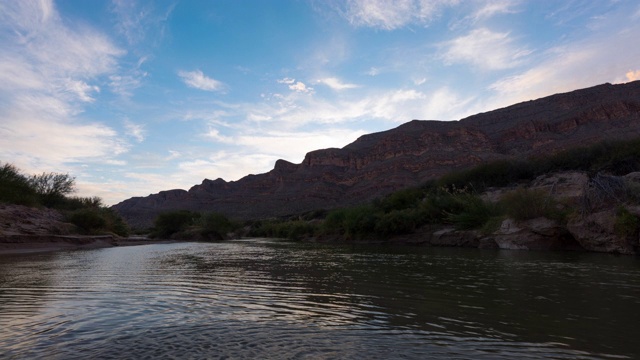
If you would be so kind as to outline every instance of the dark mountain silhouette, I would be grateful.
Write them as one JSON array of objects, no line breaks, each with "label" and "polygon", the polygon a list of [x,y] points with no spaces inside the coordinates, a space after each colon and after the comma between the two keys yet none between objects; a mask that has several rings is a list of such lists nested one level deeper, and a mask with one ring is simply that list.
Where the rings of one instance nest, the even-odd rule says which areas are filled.
[{"label": "dark mountain silhouette", "polygon": [[244,219],[268,218],[362,203],[402,188],[414,186],[452,171],[471,167],[487,161],[548,155],[568,148],[587,145],[607,140],[619,140],[640,137],[640,81],[617,85],[605,84],[525,102],[497,110],[479,114],[457,121],[426,121],[414,120],[387,131],[365,135],[341,149],[331,148],[309,152],[300,165],[278,159],[273,170],[263,174],[247,176],[237,181],[206,180],[188,190],[169,190],[143,197],[134,197],[113,206],[133,227],[149,227],[158,213],[172,210],[217,211],[233,218]]}]

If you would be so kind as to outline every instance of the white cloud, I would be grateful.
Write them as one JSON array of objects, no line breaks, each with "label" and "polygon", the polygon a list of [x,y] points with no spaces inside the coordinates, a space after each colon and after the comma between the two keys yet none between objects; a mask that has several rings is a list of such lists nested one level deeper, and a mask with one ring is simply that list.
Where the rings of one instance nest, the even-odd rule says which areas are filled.
[{"label": "white cloud", "polygon": [[225,136],[221,134],[220,133],[218,129],[211,127],[209,129],[204,135],[206,137],[216,141],[216,142],[230,144],[234,144],[234,139],[230,137]]},{"label": "white cloud", "polygon": [[640,70],[635,70],[637,71],[630,71],[625,74],[627,80],[629,81],[633,81],[640,80]]},{"label": "white cloud", "polygon": [[28,171],[64,171],[69,168],[68,163],[101,159],[105,161],[127,150],[127,144],[119,140],[117,133],[108,126],[79,117],[87,103],[93,102],[100,89],[97,84],[98,78],[115,72],[118,58],[125,53],[114,45],[107,37],[91,28],[80,25],[69,25],[61,20],[52,1],[24,1],[5,2],[1,5],[0,18],[0,46],[3,50],[0,60],[0,98],[2,102],[0,109],[0,157]]},{"label": "white cloud", "polygon": [[376,67],[372,67],[367,71],[367,75],[372,76],[376,76],[380,74],[382,70]]},{"label": "white cloud", "polygon": [[533,52],[524,47],[518,47],[508,33],[494,32],[486,28],[474,29],[466,35],[457,38],[443,44],[446,49],[442,55],[442,59],[448,64],[459,63],[468,63],[485,70],[499,70],[512,68],[522,64],[523,58]]},{"label": "white cloud", "polygon": [[144,135],[145,131],[144,130],[144,126],[139,124],[135,124],[128,120],[125,120],[124,125],[128,135],[134,138],[137,142],[141,142],[144,141],[145,137]]},{"label": "white cloud", "polygon": [[296,79],[290,78],[285,77],[285,78],[276,81],[279,83],[284,84],[294,84]]},{"label": "white cloud", "polygon": [[84,82],[85,81],[70,79],[65,79],[62,90],[68,92],[73,95],[79,100],[83,102],[93,102],[95,99],[89,95],[92,92],[100,92],[100,88],[97,86],[91,86]]},{"label": "white cloud", "polygon": [[[27,169],[34,170],[40,166],[47,169],[63,168],[65,163],[90,160],[100,158],[108,158],[122,153],[127,150],[126,144],[119,140],[115,131],[108,127],[97,123],[90,123],[66,122],[48,115],[40,111],[32,111],[14,108],[9,112],[0,114],[4,121],[0,127],[0,158],[7,159],[15,159],[19,166]],[[43,102],[48,99],[39,99]]]},{"label": "white cloud", "polygon": [[133,90],[134,90],[141,86],[141,76],[125,75],[112,75],[108,77],[110,81],[109,86],[111,91],[122,96],[127,97],[131,97],[133,94]]},{"label": "white cloud", "polygon": [[309,87],[305,84],[292,78],[288,78],[284,78],[276,81],[278,82],[278,83],[287,85],[289,89],[299,93],[313,93],[314,89],[311,87]]},{"label": "white cloud", "polygon": [[343,147],[355,140],[366,132],[362,130],[353,130],[337,128],[326,128],[316,131],[273,131],[255,132],[250,127],[238,134],[225,138],[225,140],[238,146],[239,150],[234,152],[220,151],[208,158],[201,158],[180,164],[180,169],[191,174],[197,179],[217,177],[215,174],[224,174],[225,181],[235,180],[252,173],[262,173],[271,170],[277,159],[284,159],[296,163],[300,163],[308,152],[319,149],[334,147]]},{"label": "white cloud", "polygon": [[181,71],[177,72],[179,76],[187,86],[197,89],[207,91],[220,91],[224,90],[225,86],[222,82],[209,77],[203,74],[202,70],[188,71]]},{"label": "white cloud", "polygon": [[176,3],[171,4],[164,10],[156,10],[153,5],[160,4],[157,2],[150,2],[142,6],[140,1],[124,0],[112,0],[111,10],[116,16],[116,30],[123,36],[124,36],[129,44],[138,44],[147,38],[150,32],[157,34],[158,37],[162,37],[164,33],[165,24],[175,7]]},{"label": "white cloud", "polygon": [[338,90],[352,89],[360,87],[359,85],[347,83],[342,82],[340,79],[333,77],[327,77],[329,78],[324,78],[317,80],[318,83],[323,84],[329,87],[334,90]]},{"label": "white cloud", "polygon": [[509,0],[494,0],[483,3],[481,7],[474,12],[470,17],[474,23],[481,20],[485,20],[499,14],[511,14],[516,12],[513,8],[518,5],[519,1]]},{"label": "white cloud", "polygon": [[629,70],[637,67],[637,59],[640,59],[640,47],[628,45],[635,43],[637,35],[640,31],[640,24],[634,24],[621,30],[615,31],[615,37],[608,31],[599,32],[571,44],[553,48],[546,52],[537,65],[524,71],[496,81],[489,88],[497,93],[493,101],[495,107],[508,105],[553,94],[601,84],[607,82],[626,82],[638,74]]},{"label": "white cloud", "polygon": [[423,84],[426,83],[427,79],[423,77],[421,78],[417,78],[413,80],[414,85],[418,86]]},{"label": "white cloud", "polygon": [[352,25],[377,28],[387,30],[392,30],[400,28],[413,23],[422,24],[426,24],[438,15],[443,8],[458,3],[456,0],[348,0],[344,9],[339,11]]}]

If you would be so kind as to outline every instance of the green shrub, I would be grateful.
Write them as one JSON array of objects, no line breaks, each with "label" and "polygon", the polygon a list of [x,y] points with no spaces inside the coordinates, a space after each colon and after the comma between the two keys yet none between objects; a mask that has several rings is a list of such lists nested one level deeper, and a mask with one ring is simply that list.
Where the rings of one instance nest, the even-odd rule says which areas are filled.
[{"label": "green shrub", "polygon": [[395,192],[380,200],[375,201],[373,205],[379,209],[386,213],[396,210],[401,210],[414,207],[424,197],[424,191],[417,188],[407,188],[409,189],[400,190]]},{"label": "green shrub", "polygon": [[395,235],[407,234],[414,231],[419,221],[419,212],[411,209],[406,209],[404,210],[394,210],[381,216],[377,221],[374,228],[376,234],[385,237]]},{"label": "green shrub", "polygon": [[503,195],[500,201],[500,205],[504,210],[507,216],[519,221],[527,220],[542,217],[553,219],[560,220],[561,215],[553,198],[548,195],[541,189],[535,189],[519,188]]},{"label": "green shrub", "polygon": [[5,164],[0,167],[0,202],[2,202],[21,205],[32,206],[37,204],[37,195],[35,190],[30,183],[27,177],[21,174],[15,166],[10,164]]},{"label": "green shrub", "polygon": [[228,218],[221,214],[217,213],[208,213],[201,216],[199,223],[201,227],[200,234],[206,238],[221,240],[225,238],[226,234],[234,230],[235,226]]},{"label": "green shrub", "polygon": [[152,232],[152,237],[162,237],[167,238],[179,232],[184,231],[190,226],[194,224],[199,219],[201,215],[200,213],[184,210],[178,210],[159,214],[154,223],[154,229]]},{"label": "green shrub", "polygon": [[618,235],[627,237],[637,235],[638,233],[640,223],[638,217],[632,214],[624,207],[620,206],[617,210],[616,215],[614,226],[614,230]]},{"label": "green shrub", "polygon": [[447,214],[447,220],[454,225],[456,229],[463,230],[477,229],[482,227],[493,217],[499,214],[499,213],[495,205],[485,201],[475,194],[456,194],[455,199],[460,205],[461,209],[459,212]]},{"label": "green shrub", "polygon": [[488,187],[494,187],[505,186],[523,180],[527,180],[534,177],[535,171],[529,163],[518,161],[508,161],[497,161],[480,165],[470,169],[452,173],[445,175],[439,179],[438,185],[449,189],[471,187],[477,192],[481,192]]},{"label": "green shrub", "polygon": [[338,209],[330,212],[327,216],[323,224],[323,228],[324,232],[328,233],[343,234],[346,232],[346,225],[347,209]]},{"label": "green shrub", "polygon": [[103,207],[87,207],[67,213],[67,220],[73,224],[79,229],[81,233],[91,235],[110,233],[125,237],[129,235],[130,231],[128,226],[120,216],[116,212],[111,209]]},{"label": "green shrub", "polygon": [[286,223],[286,238],[294,240],[299,240],[309,236],[313,236],[316,232],[316,227],[310,223],[306,221],[298,220],[300,221],[293,221]]},{"label": "green shrub", "polygon": [[80,229],[82,233],[87,234],[98,234],[100,231],[105,229],[107,225],[107,221],[103,215],[99,210],[95,209],[82,209],[71,213],[68,217],[68,221],[74,224]]}]

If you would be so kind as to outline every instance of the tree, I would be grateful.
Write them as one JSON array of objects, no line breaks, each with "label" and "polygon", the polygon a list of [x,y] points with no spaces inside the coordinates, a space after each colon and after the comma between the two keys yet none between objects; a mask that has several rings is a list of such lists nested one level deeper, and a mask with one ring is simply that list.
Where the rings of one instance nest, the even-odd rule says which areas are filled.
[{"label": "tree", "polygon": [[55,195],[53,196],[67,195],[75,191],[75,178],[70,176],[69,174],[47,173],[43,173],[40,175],[34,175],[29,178],[29,181],[38,194],[48,196]]}]

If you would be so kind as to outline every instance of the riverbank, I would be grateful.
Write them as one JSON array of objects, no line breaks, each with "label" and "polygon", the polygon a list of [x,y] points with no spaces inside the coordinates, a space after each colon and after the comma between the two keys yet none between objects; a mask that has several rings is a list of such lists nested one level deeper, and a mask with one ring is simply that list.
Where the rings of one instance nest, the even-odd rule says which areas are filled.
[{"label": "riverbank", "polygon": [[10,235],[6,236],[0,236],[0,255],[7,254],[15,254],[41,252],[47,252],[63,250],[95,249],[100,248],[106,248],[118,246],[129,246],[164,243],[173,243],[173,240],[157,240],[139,236],[124,238],[113,235],[85,236],[78,235]]}]

